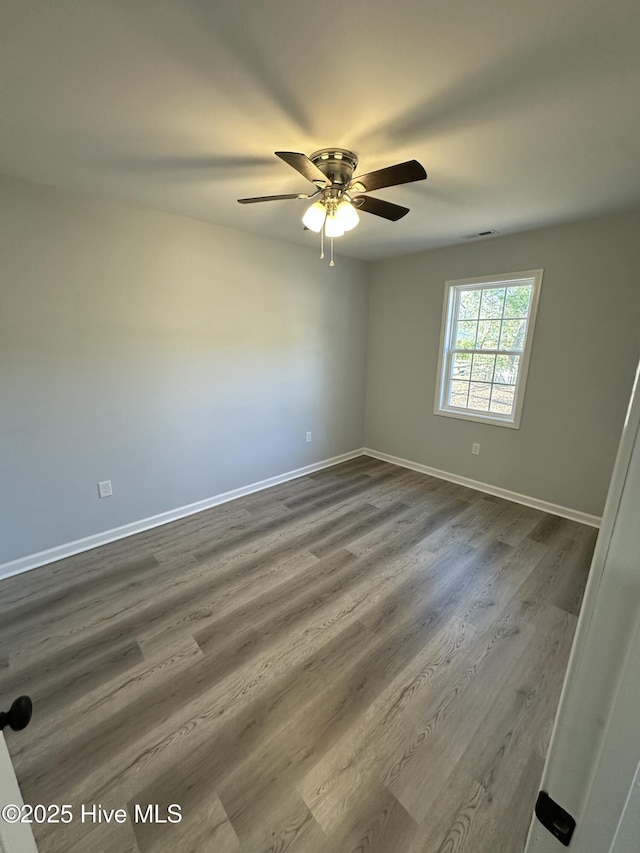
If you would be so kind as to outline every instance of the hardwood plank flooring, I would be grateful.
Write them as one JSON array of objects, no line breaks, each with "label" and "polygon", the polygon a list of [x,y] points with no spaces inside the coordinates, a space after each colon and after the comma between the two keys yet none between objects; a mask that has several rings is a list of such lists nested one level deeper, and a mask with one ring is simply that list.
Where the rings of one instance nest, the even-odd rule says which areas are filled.
[{"label": "hardwood plank flooring", "polygon": [[[35,717],[27,731],[6,736],[26,803],[71,803],[73,822],[33,826],[41,853],[201,853],[357,853],[522,853],[596,537],[591,528],[376,460],[361,458],[0,582],[0,694],[5,705],[21,692],[33,696]],[[81,821],[81,804],[126,809],[127,823]],[[141,822],[135,816],[152,803],[164,818],[169,804],[181,805],[181,823]]]}]

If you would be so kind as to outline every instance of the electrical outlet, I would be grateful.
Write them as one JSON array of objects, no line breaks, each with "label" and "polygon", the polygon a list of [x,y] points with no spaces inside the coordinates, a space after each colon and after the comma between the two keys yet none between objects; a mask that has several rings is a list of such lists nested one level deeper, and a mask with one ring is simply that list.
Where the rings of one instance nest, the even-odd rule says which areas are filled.
[{"label": "electrical outlet", "polygon": [[100,498],[105,498],[113,495],[111,481],[107,480],[108,481],[102,481],[98,483],[98,490]]},{"label": "electrical outlet", "polygon": [[472,454],[475,455],[479,455],[480,453],[480,444],[478,443],[472,443]]},{"label": "electrical outlet", "polygon": [[310,443],[312,440],[312,433],[311,431],[307,431],[306,434],[306,443]]}]

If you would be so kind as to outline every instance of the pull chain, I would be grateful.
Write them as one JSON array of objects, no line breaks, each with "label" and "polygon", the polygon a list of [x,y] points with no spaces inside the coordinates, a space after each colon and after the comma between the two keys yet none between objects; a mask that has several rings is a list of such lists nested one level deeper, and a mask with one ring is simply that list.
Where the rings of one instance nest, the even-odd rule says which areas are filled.
[{"label": "pull chain", "polygon": [[320,259],[324,259],[324,224],[321,230],[321,248]]},{"label": "pull chain", "polygon": [[330,267],[333,267],[334,265],[333,251],[334,245],[334,239],[332,236],[330,239],[331,246],[331,250]]}]

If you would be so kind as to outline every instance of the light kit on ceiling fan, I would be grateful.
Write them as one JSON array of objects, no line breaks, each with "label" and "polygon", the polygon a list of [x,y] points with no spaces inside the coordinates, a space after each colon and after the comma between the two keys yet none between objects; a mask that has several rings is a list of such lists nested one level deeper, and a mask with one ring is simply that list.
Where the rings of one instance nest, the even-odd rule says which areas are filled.
[{"label": "light kit on ceiling fan", "polygon": [[369,191],[427,179],[427,172],[417,160],[411,160],[353,178],[359,160],[354,153],[345,149],[328,148],[317,151],[309,157],[301,153],[280,151],[275,154],[293,167],[316,187],[315,193],[288,194],[238,199],[239,203],[246,204],[287,199],[298,199],[313,200],[301,219],[305,228],[321,235],[321,258],[324,258],[324,237],[331,239],[331,256],[330,265],[333,266],[333,239],[344,235],[359,224],[359,211],[364,211],[391,221],[397,221],[409,212],[408,208],[365,195]]}]

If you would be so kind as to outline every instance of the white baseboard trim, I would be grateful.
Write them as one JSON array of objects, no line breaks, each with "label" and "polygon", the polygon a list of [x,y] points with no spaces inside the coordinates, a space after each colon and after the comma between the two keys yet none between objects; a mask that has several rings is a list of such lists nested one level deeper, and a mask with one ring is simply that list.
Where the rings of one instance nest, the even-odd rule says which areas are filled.
[{"label": "white baseboard trim", "polygon": [[332,466],[365,454],[363,447],[355,450],[257,482],[184,506],[92,535],[5,563],[0,565],[0,579],[7,578],[56,561],[147,530],[239,498]]},{"label": "white baseboard trim", "polygon": [[465,477],[440,470],[368,448],[364,448],[363,453],[368,456],[441,479],[461,485],[555,515],[594,527],[599,528],[601,523],[601,517],[558,505]]}]

